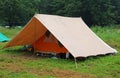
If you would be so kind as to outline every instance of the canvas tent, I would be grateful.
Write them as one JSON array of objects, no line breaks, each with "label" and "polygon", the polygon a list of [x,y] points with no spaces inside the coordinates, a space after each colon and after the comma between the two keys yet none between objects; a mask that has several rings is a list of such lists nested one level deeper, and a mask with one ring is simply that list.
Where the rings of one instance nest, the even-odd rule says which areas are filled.
[{"label": "canvas tent", "polygon": [[35,14],[31,19],[23,29],[23,30],[14,37],[4,48],[15,46],[24,45],[32,45],[36,51],[43,52],[48,52],[63,53],[70,52],[76,59],[76,57],[80,57],[95,56],[101,54],[114,53],[118,52],[116,50],[112,48],[108,45],[102,40],[93,32],[90,29],[84,22],[80,17],[76,18],[70,17],[66,17],[54,15],[39,14]]},{"label": "canvas tent", "polygon": [[0,42],[5,42],[11,40],[9,38],[4,35],[5,34],[0,33]]}]

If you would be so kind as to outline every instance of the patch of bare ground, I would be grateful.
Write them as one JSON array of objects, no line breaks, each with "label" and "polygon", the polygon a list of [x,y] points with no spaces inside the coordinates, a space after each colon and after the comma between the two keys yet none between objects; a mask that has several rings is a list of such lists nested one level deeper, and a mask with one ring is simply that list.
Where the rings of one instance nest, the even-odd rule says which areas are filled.
[{"label": "patch of bare ground", "polygon": [[34,68],[28,68],[22,65],[14,63],[2,63],[0,69],[3,70],[8,70],[12,72],[19,72],[17,73],[24,71],[22,70],[26,71],[26,75],[28,72],[28,74],[32,74],[38,76],[39,77],[43,77],[47,75],[50,75],[55,77],[56,78],[97,78],[95,76],[86,74],[81,74],[73,71],[67,70],[56,69],[50,70],[44,68],[43,70],[38,69]]},{"label": "patch of bare ground", "polygon": [[[22,65],[24,64],[19,63],[21,62],[29,60],[34,60],[39,59],[41,58],[37,58],[34,56],[30,56],[26,57],[26,55],[18,55],[20,56],[16,55],[18,56],[13,55],[9,54],[11,55],[6,55],[5,53],[4,57],[8,58],[9,59],[20,59],[16,61],[18,62],[9,62],[11,63],[7,62],[0,62],[1,66],[0,64],[0,70],[9,70],[11,72],[17,72],[18,73],[24,71],[27,73],[25,74],[32,74],[42,78],[44,78],[44,76],[50,75],[55,77],[56,78],[95,78],[97,77],[89,74],[83,74],[73,71],[69,70],[57,69],[59,68],[52,69],[48,69],[43,67],[43,69],[39,69],[31,67],[32,68]],[[1,56],[2,56],[4,55],[0,55]]]},{"label": "patch of bare ground", "polygon": [[0,57],[3,57],[11,59],[17,59],[15,58],[22,60],[20,61],[24,61],[27,60],[25,61],[30,60],[37,60],[38,59],[39,60],[43,58],[41,57],[37,57],[36,55],[24,53],[25,54],[16,55],[12,54],[14,55],[10,54],[0,54]]},{"label": "patch of bare ground", "polygon": [[68,70],[54,69],[50,71],[45,71],[45,73],[47,73],[56,77],[57,78],[97,78],[94,76],[90,75],[82,74]]},{"label": "patch of bare ground", "polygon": [[16,63],[1,63],[1,65],[0,69],[4,70],[8,70],[12,72],[20,72],[24,70],[24,66],[21,65]]}]

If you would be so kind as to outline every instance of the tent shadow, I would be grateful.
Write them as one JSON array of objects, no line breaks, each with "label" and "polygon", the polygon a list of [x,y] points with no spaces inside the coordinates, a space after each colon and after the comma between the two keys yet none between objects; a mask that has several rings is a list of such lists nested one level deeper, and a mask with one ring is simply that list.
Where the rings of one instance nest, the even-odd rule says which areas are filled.
[{"label": "tent shadow", "polygon": [[95,56],[82,57],[78,57],[77,60],[78,64],[80,62],[83,62],[89,60],[95,60],[105,57],[115,56],[117,54],[115,53],[109,53],[107,54],[103,54]]},{"label": "tent shadow", "polygon": [[[59,59],[57,58],[62,59],[67,59],[65,58],[65,54],[54,55],[51,53],[47,53],[35,52],[32,50],[33,51],[23,50],[20,48],[18,49],[5,49],[5,51],[3,52],[7,53],[19,56],[19,55],[25,57],[39,58],[46,58]],[[77,62],[77,63],[84,62],[90,60],[95,60],[99,59],[103,57],[115,56],[117,54],[113,53],[108,53],[110,54],[104,54],[103,56],[103,54],[95,56],[81,57],[76,58]],[[74,58],[71,54],[69,58],[67,58],[68,61],[74,61]]]}]

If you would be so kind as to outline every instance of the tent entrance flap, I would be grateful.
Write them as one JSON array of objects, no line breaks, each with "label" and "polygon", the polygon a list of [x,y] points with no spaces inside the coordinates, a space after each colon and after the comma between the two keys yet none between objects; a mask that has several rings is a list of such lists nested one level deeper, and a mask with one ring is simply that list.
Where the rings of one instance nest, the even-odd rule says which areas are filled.
[{"label": "tent entrance flap", "polygon": [[59,42],[52,34],[48,33],[48,30],[45,35],[44,35],[38,40],[34,43],[31,45],[33,46],[35,50],[39,52],[39,51],[42,52],[48,52],[61,53],[65,53],[69,51],[63,46],[61,46],[61,44]]}]

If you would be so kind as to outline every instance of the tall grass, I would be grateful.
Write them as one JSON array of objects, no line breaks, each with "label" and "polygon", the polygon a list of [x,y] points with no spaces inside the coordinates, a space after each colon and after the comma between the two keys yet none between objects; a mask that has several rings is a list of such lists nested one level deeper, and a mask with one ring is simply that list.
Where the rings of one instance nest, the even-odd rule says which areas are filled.
[{"label": "tall grass", "polygon": [[119,25],[115,27],[114,26],[110,27],[106,26],[108,27],[98,27],[96,26],[97,27],[92,27],[92,30],[101,38],[112,47],[117,48],[115,49],[119,49],[120,47],[120,26]]}]

